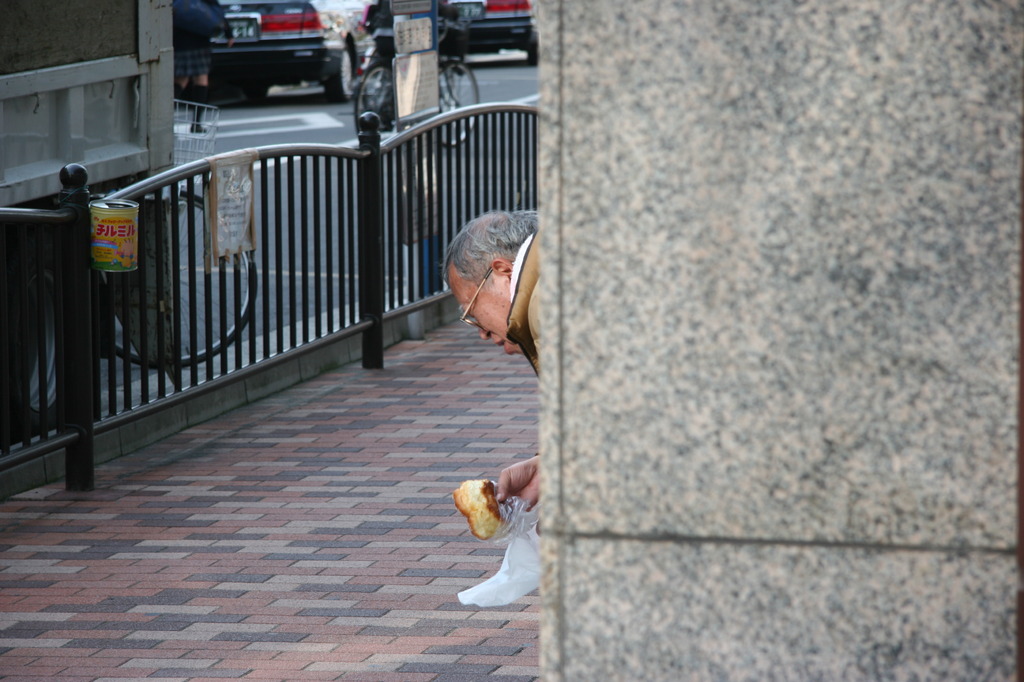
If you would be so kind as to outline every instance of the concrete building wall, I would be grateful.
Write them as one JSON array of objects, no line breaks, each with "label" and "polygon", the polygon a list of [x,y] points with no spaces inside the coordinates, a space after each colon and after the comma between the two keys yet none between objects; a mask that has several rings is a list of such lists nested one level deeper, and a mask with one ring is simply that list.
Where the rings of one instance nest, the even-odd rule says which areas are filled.
[{"label": "concrete building wall", "polygon": [[0,74],[9,74],[139,53],[138,38],[140,33],[137,27],[140,12],[148,13],[151,2],[140,4],[140,0],[91,0],[87,2],[70,2],[66,0],[5,0],[0,28]]},{"label": "concrete building wall", "polygon": [[545,680],[811,680],[1012,679],[1015,669],[1018,306],[1024,13],[1020,2],[881,0],[840,2],[704,0],[543,0],[540,5],[543,268],[542,443],[544,477],[542,662]]}]

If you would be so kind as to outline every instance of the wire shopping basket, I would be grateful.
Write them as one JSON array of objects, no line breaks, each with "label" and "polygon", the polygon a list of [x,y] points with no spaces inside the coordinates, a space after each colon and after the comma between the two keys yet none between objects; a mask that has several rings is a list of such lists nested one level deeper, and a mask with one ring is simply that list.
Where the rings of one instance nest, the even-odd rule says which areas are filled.
[{"label": "wire shopping basket", "polygon": [[181,100],[174,100],[173,134],[174,140],[173,159],[174,165],[179,165],[213,155],[216,132],[219,122],[219,107]]}]

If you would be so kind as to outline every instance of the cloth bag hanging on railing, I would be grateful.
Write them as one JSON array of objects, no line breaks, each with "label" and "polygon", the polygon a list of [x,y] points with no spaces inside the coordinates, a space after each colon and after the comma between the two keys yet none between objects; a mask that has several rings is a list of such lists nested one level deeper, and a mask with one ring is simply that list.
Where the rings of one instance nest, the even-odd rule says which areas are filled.
[{"label": "cloth bag hanging on railing", "polygon": [[223,30],[225,15],[223,8],[215,2],[211,4],[203,0],[173,0],[172,10],[174,26],[187,32],[206,37],[213,37]]}]

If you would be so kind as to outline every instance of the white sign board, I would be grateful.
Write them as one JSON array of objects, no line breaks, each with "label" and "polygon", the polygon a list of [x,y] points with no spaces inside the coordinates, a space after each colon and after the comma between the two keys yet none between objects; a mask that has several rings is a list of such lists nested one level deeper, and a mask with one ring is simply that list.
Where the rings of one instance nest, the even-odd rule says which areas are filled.
[{"label": "white sign board", "polygon": [[394,61],[395,89],[398,121],[439,113],[438,60],[436,51],[428,51],[409,55],[399,55]]},{"label": "white sign board", "polygon": [[405,54],[433,49],[433,21],[428,17],[395,22],[394,27],[396,53]]},{"label": "white sign board", "polygon": [[392,0],[392,14],[397,15],[421,13],[426,13],[432,11],[432,0]]}]

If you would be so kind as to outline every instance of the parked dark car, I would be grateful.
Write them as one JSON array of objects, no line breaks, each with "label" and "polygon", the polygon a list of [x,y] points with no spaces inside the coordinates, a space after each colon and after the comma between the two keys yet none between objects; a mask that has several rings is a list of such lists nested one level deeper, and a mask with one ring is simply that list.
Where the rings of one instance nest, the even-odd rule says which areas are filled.
[{"label": "parked dark car", "polygon": [[211,78],[215,84],[228,84],[240,87],[247,97],[254,99],[265,97],[269,88],[275,85],[322,84],[328,102],[345,102],[351,97],[357,56],[354,31],[355,17],[341,9],[322,7],[308,0],[237,0],[223,3],[234,34],[234,43],[230,46],[224,37],[213,40]]},{"label": "parked dark car", "polygon": [[531,0],[451,0],[451,4],[459,7],[460,15],[471,20],[469,27],[469,52],[474,53],[486,53],[504,50],[524,50],[527,54],[527,60],[530,65],[536,65],[538,60],[538,38]]}]

